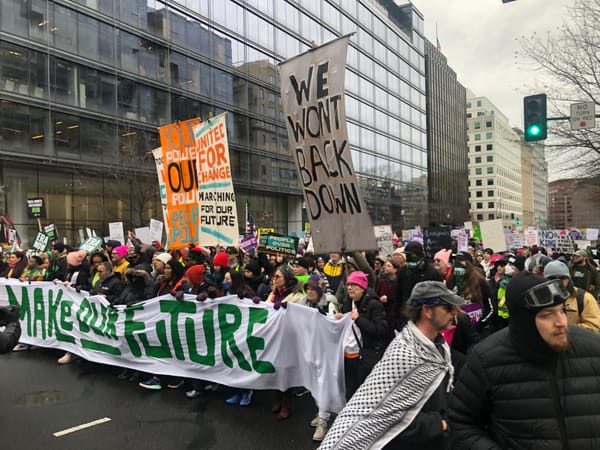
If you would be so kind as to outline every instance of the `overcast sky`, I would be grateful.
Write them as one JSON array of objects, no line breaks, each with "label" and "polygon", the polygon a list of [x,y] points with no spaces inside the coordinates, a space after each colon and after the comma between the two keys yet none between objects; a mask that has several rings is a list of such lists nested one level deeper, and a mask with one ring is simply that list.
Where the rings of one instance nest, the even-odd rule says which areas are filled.
[{"label": "overcast sky", "polygon": [[549,32],[556,33],[557,27],[561,25],[567,6],[573,0],[518,0],[504,5],[501,0],[412,0],[413,4],[423,13],[425,22],[425,35],[435,46],[436,38],[436,24],[442,53],[447,57],[449,66],[456,71],[459,81],[478,96],[488,97],[509,119],[510,125],[522,127],[522,96],[536,93],[535,79],[540,77],[526,65],[521,57],[515,56],[515,52],[521,50],[519,42],[515,39],[535,33],[539,35]]}]

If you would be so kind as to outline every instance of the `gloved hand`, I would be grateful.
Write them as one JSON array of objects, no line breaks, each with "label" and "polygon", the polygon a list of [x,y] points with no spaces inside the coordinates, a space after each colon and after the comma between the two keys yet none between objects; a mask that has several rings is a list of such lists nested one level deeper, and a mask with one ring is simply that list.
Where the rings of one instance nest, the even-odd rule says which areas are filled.
[{"label": "gloved hand", "polygon": [[280,300],[278,301],[274,301],[273,305],[275,310],[277,310],[281,308],[286,309],[287,307],[287,302],[283,302]]},{"label": "gloved hand", "polygon": [[181,301],[183,301],[184,297],[184,292],[180,290],[179,290],[175,292],[175,296],[176,300]]},{"label": "gloved hand", "polygon": [[253,303],[258,304],[262,301],[261,297],[257,296],[256,296],[252,297],[252,299]]},{"label": "gloved hand", "polygon": [[219,295],[218,289],[216,287],[212,286],[207,289],[207,297],[213,299],[217,298]]},{"label": "gloved hand", "polygon": [[210,296],[207,293],[203,292],[201,293],[200,293],[196,296],[196,300],[200,302],[202,302],[206,300]]}]

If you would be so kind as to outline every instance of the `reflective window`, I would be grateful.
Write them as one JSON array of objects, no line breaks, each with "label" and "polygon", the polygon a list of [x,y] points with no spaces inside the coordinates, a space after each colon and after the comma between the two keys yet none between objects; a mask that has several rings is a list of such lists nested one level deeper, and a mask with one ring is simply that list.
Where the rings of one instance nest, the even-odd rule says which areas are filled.
[{"label": "reflective window", "polygon": [[104,13],[110,16],[114,16],[114,9],[113,0],[74,0],[78,3],[84,5],[88,7]]},{"label": "reflective window", "polygon": [[51,90],[51,96],[52,100],[61,103],[76,106],[78,102],[76,89],[78,85],[78,78],[76,69],[73,63],[61,60],[53,60],[52,62],[50,74]]},{"label": "reflective window", "polygon": [[3,101],[0,111],[0,148],[6,151],[21,153],[29,153],[44,154],[44,147],[46,139],[46,128],[48,121],[48,112],[41,109],[32,107],[27,105],[15,103],[8,101]]},{"label": "reflective window", "polygon": [[295,7],[291,5],[286,2],[282,2],[278,1],[276,4],[276,13],[275,15],[277,22],[292,30],[292,31],[299,32],[299,12]]},{"label": "reflective window", "polygon": [[117,92],[116,85],[116,79],[114,75],[102,72],[89,68],[80,67],[79,98],[79,107],[115,116],[116,114],[116,96]]},{"label": "reflective window", "polygon": [[115,158],[115,149],[117,148],[116,129],[115,125],[110,123],[82,118],[80,121],[80,139],[83,159],[89,159],[106,162],[112,162]]},{"label": "reflective window", "polygon": [[0,42],[0,90],[8,91],[25,95],[30,95],[39,98],[45,98],[47,95],[47,90],[46,79],[47,81],[46,57],[44,54],[4,42]]},{"label": "reflective window", "polygon": [[72,159],[80,159],[80,125],[78,116],[57,112],[53,113],[54,135],[54,143],[56,155],[60,157],[66,157]]},{"label": "reflective window", "polygon": [[[147,30],[147,25],[146,0],[121,0],[117,2],[119,7],[119,16],[120,20],[135,27],[143,30]],[[152,0],[147,0],[152,3]]]},{"label": "reflective window", "polygon": [[[39,12],[33,10],[33,6],[27,7],[22,0],[3,0],[0,4],[0,21],[1,29],[5,32],[22,36],[27,37],[30,26],[38,27],[38,23],[43,28],[43,23],[45,19],[40,8]],[[39,13],[39,17],[34,15]]]},{"label": "reflective window", "polygon": [[77,13],[70,9],[54,4],[54,23],[50,24],[50,30],[53,40],[54,47],[73,53],[77,53],[77,45],[78,41],[77,32]]}]

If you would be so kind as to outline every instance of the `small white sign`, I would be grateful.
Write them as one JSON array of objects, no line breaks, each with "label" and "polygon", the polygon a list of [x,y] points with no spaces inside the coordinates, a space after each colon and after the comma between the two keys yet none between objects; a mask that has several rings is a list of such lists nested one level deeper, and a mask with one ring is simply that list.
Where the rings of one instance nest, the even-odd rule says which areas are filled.
[{"label": "small white sign", "polygon": [[570,107],[570,120],[571,130],[588,129],[595,128],[595,104],[592,100],[592,102],[586,102],[571,104]]}]

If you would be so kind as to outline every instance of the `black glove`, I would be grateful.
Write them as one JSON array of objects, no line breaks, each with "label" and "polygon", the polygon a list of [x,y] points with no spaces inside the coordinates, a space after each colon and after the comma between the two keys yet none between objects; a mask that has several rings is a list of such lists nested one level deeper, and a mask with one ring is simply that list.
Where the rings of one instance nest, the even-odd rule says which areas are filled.
[{"label": "black glove", "polygon": [[207,289],[207,297],[211,299],[213,299],[217,298],[219,293],[216,287],[215,287],[212,286]]},{"label": "black glove", "polygon": [[184,297],[184,292],[180,290],[179,290],[175,292],[175,296],[176,300],[181,301],[183,301]]},{"label": "black glove", "polygon": [[[203,292],[204,293],[200,293],[196,296],[196,300],[200,302],[202,302],[206,300],[209,296],[208,294]],[[210,297],[213,298],[215,297]]]},{"label": "black glove", "polygon": [[253,303],[257,304],[261,302],[262,301],[261,297],[257,296],[256,296],[252,297],[252,299]]},{"label": "black glove", "polygon": [[19,307],[11,305],[9,306],[4,306],[0,307],[0,325],[4,326],[10,323],[17,322],[20,318],[20,311]]}]

